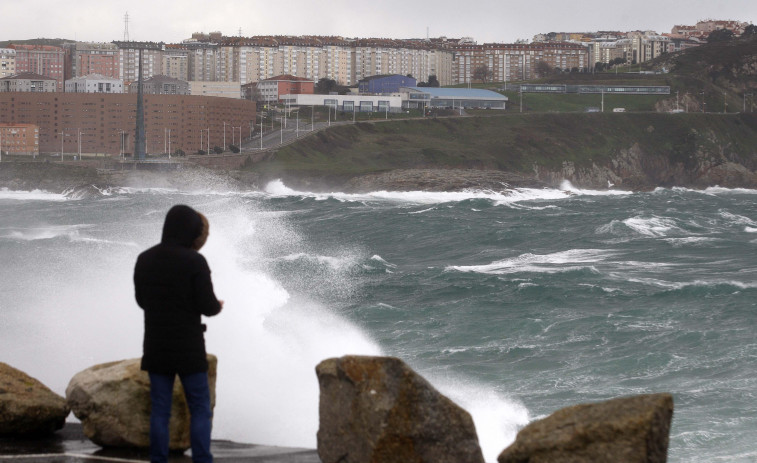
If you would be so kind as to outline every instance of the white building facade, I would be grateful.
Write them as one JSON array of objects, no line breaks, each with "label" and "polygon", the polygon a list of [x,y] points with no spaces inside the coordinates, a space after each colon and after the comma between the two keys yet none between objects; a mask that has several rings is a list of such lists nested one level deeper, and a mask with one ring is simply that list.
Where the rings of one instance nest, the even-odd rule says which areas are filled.
[{"label": "white building facade", "polygon": [[93,74],[86,76],[73,78],[65,81],[65,93],[124,93],[124,88],[123,81],[97,74]]}]

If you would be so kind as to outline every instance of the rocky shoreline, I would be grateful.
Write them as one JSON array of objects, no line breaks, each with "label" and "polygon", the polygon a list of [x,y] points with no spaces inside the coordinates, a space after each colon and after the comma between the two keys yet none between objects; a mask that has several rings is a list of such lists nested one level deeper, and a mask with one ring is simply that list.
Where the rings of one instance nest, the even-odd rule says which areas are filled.
[{"label": "rocky shoreline", "polygon": [[115,188],[161,188],[181,190],[246,191],[263,189],[271,181],[280,179],[289,187],[298,191],[365,193],[375,191],[417,191],[456,192],[469,190],[501,192],[517,188],[560,188],[564,180],[568,180],[577,188],[606,190],[611,188],[630,191],[649,191],[659,187],[683,187],[697,189],[713,187],[757,189],[757,174],[744,165],[731,162],[712,163],[696,171],[690,171],[659,163],[631,149],[622,153],[611,166],[596,165],[580,168],[567,161],[558,171],[538,169],[531,175],[497,170],[438,168],[420,168],[396,169],[373,173],[337,178],[286,175],[269,177],[247,170],[215,170],[184,163],[180,169],[165,171],[137,170],[108,170],[76,165],[45,162],[0,162],[0,189],[15,191],[29,191],[40,190],[79,198],[99,195],[103,191]]}]

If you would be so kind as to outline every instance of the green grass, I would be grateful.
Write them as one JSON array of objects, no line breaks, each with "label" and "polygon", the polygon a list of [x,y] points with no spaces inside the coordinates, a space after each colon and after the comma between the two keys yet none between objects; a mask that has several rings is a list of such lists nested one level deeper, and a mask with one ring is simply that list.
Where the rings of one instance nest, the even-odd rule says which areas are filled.
[{"label": "green grass", "polygon": [[342,179],[364,174],[404,168],[468,168],[501,170],[529,174],[537,166],[558,170],[567,161],[583,166],[608,163],[622,151],[636,145],[645,152],[665,157],[685,165],[691,162],[697,149],[713,149],[725,140],[731,157],[742,159],[752,159],[757,142],[757,116],[745,115],[622,113],[527,114],[521,115],[499,113],[500,117],[433,118],[382,123],[364,123],[336,127],[320,132],[279,150],[271,160],[248,166],[268,178],[287,176]]}]

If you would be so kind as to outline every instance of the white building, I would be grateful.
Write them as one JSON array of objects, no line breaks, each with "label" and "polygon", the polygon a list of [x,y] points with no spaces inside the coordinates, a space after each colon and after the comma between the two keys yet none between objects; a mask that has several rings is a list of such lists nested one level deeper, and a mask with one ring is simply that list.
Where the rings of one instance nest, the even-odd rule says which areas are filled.
[{"label": "white building", "polygon": [[281,95],[281,101],[285,104],[291,106],[328,106],[344,112],[400,112],[402,108],[402,97],[398,94],[374,96],[354,94],[346,95],[295,94],[297,95]]},{"label": "white building", "polygon": [[123,81],[98,74],[93,74],[85,76],[70,79],[65,81],[65,93],[124,93],[124,88]]},{"label": "white building", "polygon": [[220,97],[242,99],[242,94],[240,82],[221,82],[199,81],[189,81],[189,95]]}]

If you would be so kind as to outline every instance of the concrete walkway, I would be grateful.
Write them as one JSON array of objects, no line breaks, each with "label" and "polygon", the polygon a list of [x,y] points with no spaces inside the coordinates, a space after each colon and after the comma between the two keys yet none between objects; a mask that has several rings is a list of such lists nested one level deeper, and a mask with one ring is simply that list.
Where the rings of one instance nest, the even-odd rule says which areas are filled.
[{"label": "concrete walkway", "polygon": [[[135,463],[150,462],[146,451],[118,449],[103,449],[94,444],[85,437],[79,423],[67,423],[64,428],[50,437],[40,438],[0,438],[0,463]],[[213,441],[211,449],[214,455],[214,460],[223,463],[320,463],[316,450],[306,449],[264,446],[249,444],[242,444],[226,441]],[[172,455],[169,461],[173,463],[192,463],[189,450],[183,455]]]}]

